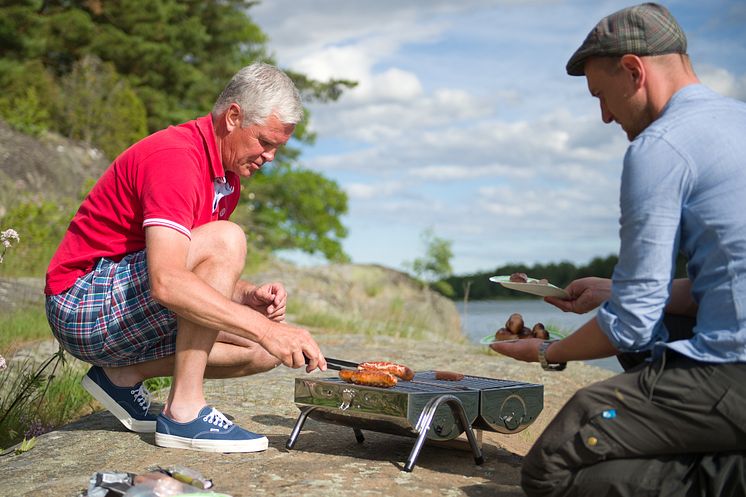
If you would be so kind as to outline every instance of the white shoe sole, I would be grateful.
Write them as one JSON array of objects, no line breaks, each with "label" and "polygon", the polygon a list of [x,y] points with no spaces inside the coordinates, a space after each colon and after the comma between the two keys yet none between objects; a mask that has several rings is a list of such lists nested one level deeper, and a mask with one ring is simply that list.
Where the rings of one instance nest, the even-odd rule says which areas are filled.
[{"label": "white shoe sole", "polygon": [[150,421],[136,420],[122,407],[111,398],[102,388],[86,375],[82,379],[81,384],[89,393],[111,413],[129,430],[138,433],[153,433],[156,429],[156,420]]},{"label": "white shoe sole", "polygon": [[237,452],[260,452],[268,449],[268,439],[264,437],[248,440],[216,440],[194,439],[164,434],[156,432],[155,437],[155,444],[161,447],[186,449],[209,452],[220,452],[224,453]]}]

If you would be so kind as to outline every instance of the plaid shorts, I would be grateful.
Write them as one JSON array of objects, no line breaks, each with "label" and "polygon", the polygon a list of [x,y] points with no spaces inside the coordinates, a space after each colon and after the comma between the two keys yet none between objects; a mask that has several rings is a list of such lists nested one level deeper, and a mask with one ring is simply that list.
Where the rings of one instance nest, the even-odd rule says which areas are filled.
[{"label": "plaid shorts", "polygon": [[60,294],[46,297],[46,314],[54,335],[66,351],[78,359],[99,366],[114,367],[131,365],[169,356],[175,354],[176,326],[176,314],[152,300],[149,283],[145,251],[140,251],[126,256],[118,262],[102,258],[91,272],[77,280],[74,286]]}]

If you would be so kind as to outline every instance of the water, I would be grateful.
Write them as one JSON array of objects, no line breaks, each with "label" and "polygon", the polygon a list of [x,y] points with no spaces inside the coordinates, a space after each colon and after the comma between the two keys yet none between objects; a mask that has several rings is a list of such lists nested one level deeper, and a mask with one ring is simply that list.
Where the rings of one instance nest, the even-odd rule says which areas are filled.
[{"label": "water", "polygon": [[[463,333],[474,343],[479,343],[485,336],[494,334],[496,330],[503,326],[510,314],[518,312],[522,315],[527,326],[532,327],[535,323],[540,322],[547,326],[552,326],[569,333],[575,330],[595,316],[593,312],[581,315],[563,312],[542,300],[494,300],[490,301],[470,301],[465,306],[463,302],[455,302],[461,317]],[[585,361],[588,364],[621,373],[622,368],[614,357]]]}]

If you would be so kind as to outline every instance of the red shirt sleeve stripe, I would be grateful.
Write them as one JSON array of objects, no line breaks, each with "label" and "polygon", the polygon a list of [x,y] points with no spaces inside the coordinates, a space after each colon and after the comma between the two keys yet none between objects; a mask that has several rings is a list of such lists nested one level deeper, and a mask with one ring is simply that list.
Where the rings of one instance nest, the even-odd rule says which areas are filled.
[{"label": "red shirt sleeve stripe", "polygon": [[180,224],[174,222],[167,219],[159,218],[151,218],[143,221],[143,228],[150,226],[162,226],[170,228],[175,230],[185,235],[191,240],[191,233],[189,229]]}]

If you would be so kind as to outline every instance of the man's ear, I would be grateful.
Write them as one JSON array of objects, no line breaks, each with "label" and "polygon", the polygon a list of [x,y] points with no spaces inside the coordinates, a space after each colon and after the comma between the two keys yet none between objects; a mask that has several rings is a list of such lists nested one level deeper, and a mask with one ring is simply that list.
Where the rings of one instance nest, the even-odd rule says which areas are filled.
[{"label": "man's ear", "polygon": [[231,103],[224,113],[224,118],[227,131],[231,132],[235,129],[241,127],[242,114],[240,106],[236,103]]},{"label": "man's ear", "polygon": [[629,76],[636,90],[640,89],[644,84],[646,79],[646,69],[642,59],[638,56],[630,54],[626,54],[621,57],[620,64],[622,68]]}]

